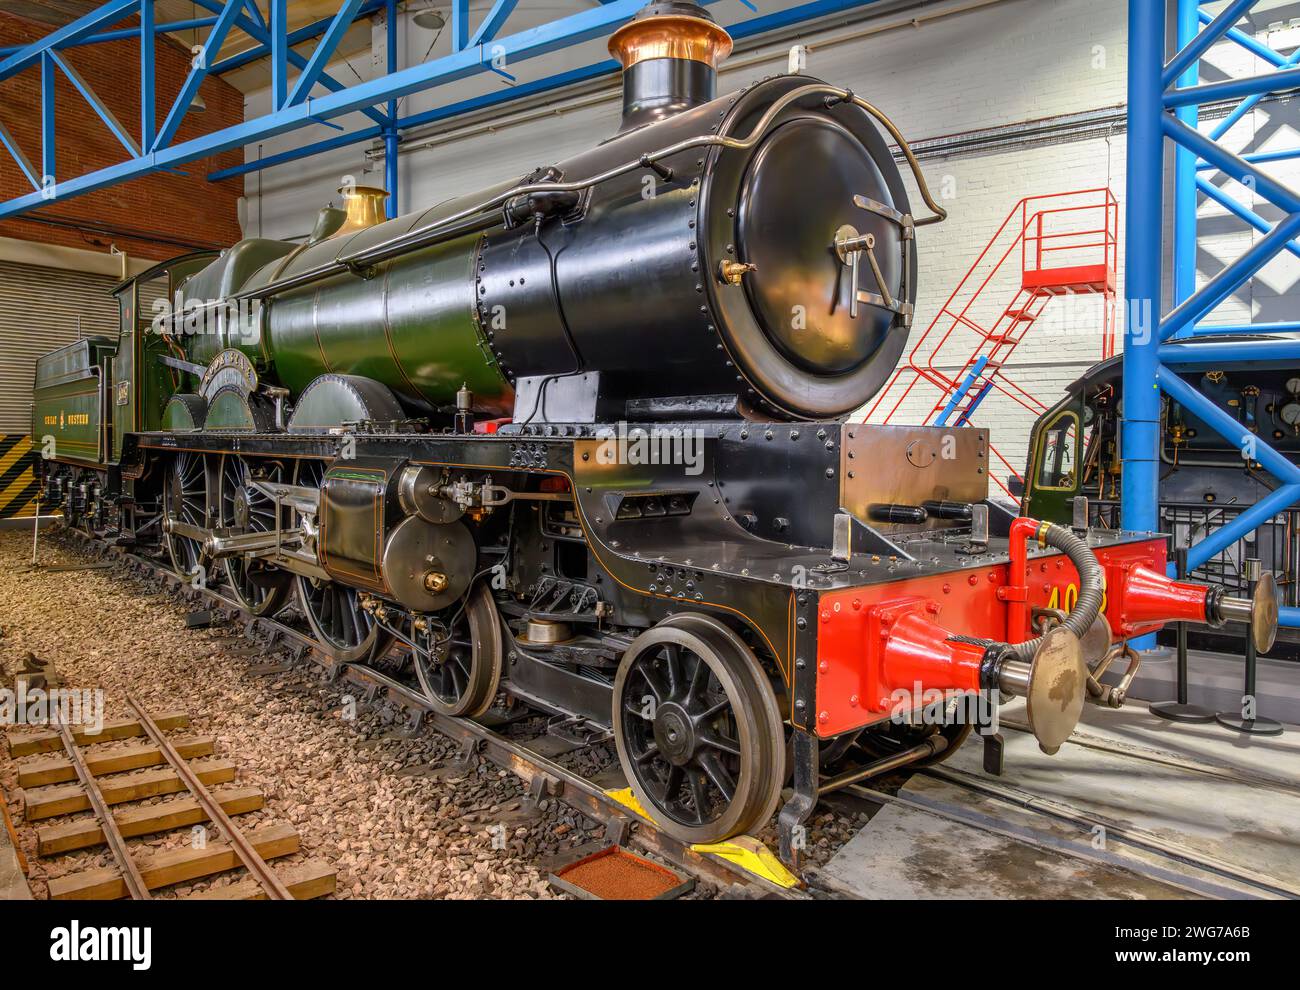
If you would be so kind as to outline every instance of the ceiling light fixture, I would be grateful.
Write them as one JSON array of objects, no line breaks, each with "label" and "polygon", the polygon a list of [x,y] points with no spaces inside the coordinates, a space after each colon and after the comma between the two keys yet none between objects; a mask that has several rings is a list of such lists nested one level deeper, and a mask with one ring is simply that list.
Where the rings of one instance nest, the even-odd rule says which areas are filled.
[{"label": "ceiling light fixture", "polygon": [[439,31],[446,25],[446,17],[438,8],[430,7],[421,10],[414,14],[413,21],[416,25],[426,30]]}]

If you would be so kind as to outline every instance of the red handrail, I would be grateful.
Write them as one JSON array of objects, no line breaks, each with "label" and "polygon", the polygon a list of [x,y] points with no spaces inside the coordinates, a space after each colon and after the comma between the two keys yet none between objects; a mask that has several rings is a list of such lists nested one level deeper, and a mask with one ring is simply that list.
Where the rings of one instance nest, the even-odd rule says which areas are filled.
[{"label": "red handrail", "polygon": [[[986,359],[972,392],[995,392],[1038,416],[1047,406],[1006,376],[1003,367],[1054,296],[1083,292],[1103,295],[1102,359],[1113,354],[1116,269],[1118,257],[1118,202],[1108,187],[1028,196],[1017,202],[907,354],[907,363],[898,369],[870,407],[866,419],[889,423],[919,386],[932,387],[939,395],[922,423],[929,424],[944,411],[982,357]],[[976,318],[976,306],[1013,272],[1006,263],[1019,253],[1019,281],[1012,300],[991,322]],[[941,361],[958,333],[976,340],[965,362]],[[971,399],[964,396],[956,410],[969,412]],[[994,452],[1004,464],[1011,465],[995,448]],[[955,375],[939,367],[959,368]]]}]

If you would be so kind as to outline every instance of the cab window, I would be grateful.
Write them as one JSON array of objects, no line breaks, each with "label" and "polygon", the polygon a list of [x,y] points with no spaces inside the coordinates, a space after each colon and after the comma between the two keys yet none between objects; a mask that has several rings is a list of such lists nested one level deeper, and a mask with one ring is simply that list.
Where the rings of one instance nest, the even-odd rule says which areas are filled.
[{"label": "cab window", "polygon": [[1043,432],[1039,447],[1038,463],[1034,481],[1035,487],[1041,490],[1073,490],[1076,486],[1076,470],[1079,454],[1080,423],[1075,411],[1066,411],[1059,416]]}]

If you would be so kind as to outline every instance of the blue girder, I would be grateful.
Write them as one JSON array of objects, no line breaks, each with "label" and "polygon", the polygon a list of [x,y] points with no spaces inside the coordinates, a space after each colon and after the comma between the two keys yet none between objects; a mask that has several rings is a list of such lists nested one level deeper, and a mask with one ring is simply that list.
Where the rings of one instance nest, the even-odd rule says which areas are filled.
[{"label": "blue girder", "polygon": [[[141,90],[140,152],[120,162],[77,177],[57,176],[53,154],[53,100],[45,108],[48,125],[39,169],[29,165],[0,121],[0,141],[32,182],[35,190],[0,204],[0,219],[59,200],[179,165],[358,111],[376,124],[244,166],[215,172],[208,177],[217,180],[356,142],[383,139],[389,161],[390,210],[396,209],[396,146],[404,130],[616,72],[617,64],[611,59],[518,84],[503,93],[494,93],[402,117],[396,116],[397,101],[403,96],[496,69],[502,57],[510,66],[608,34],[632,17],[647,0],[607,0],[598,7],[508,35],[502,33],[512,12],[519,7],[517,0],[496,0],[476,26],[471,24],[468,0],[454,0],[451,6],[452,54],[418,65],[396,69],[395,43],[390,37],[388,74],[347,87],[325,73],[325,64],[348,25],[358,18],[392,10],[392,0],[342,0],[336,14],[289,32],[280,13],[281,0],[272,0],[269,19],[261,18],[245,0],[197,0],[199,6],[215,15],[185,23],[209,26],[212,33],[239,28],[257,43],[252,49],[197,68],[161,126],[153,118],[154,83],[153,38],[176,25],[154,22],[151,0],[113,0],[43,39],[6,55],[0,63],[0,81],[28,67],[38,67],[45,78],[51,78],[57,65],[45,54],[69,47],[139,35]],[[268,114],[177,144],[174,136],[203,77],[220,74],[263,57],[271,57],[276,107]],[[871,5],[878,0],[811,0],[805,3],[728,25],[737,40]],[[322,38],[310,59],[295,51],[293,46],[314,37]],[[115,23],[140,13],[142,22],[137,28],[113,29]],[[297,81],[286,78],[290,66],[299,69]],[[213,58],[220,44],[205,44]],[[313,85],[330,91],[313,97]],[[86,98],[102,106],[87,86]],[[118,127],[105,121],[119,138]]]}]

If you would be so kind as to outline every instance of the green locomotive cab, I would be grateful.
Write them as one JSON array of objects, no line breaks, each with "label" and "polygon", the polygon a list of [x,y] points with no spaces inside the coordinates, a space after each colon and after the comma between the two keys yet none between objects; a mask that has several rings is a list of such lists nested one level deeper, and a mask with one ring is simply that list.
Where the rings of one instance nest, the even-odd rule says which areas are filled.
[{"label": "green locomotive cab", "polygon": [[112,291],[119,304],[119,339],[112,367],[111,413],[112,443],[110,462],[117,463],[121,458],[123,437],[128,433],[156,430],[162,426],[164,409],[173,393],[192,391],[193,374],[182,370],[187,361],[185,348],[172,332],[172,324],[162,318],[174,311],[182,286],[217,257],[216,252],[198,252],[164,262],[122,283]]},{"label": "green locomotive cab", "polygon": [[86,337],[38,358],[33,388],[32,429],[42,512],[61,510],[68,524],[100,528],[133,496],[129,485],[124,490],[118,467],[127,434],[162,427],[164,410],[174,392],[189,389],[183,348],[170,334],[153,332],[162,326],[154,318],[177,298],[177,290],[195,273],[211,263],[216,252],[199,252],[167,261],[120,283],[112,291],[118,302],[118,334]]},{"label": "green locomotive cab", "polygon": [[1068,387],[1064,396],[1038,418],[1030,434],[1021,513],[1064,524],[1072,521],[1074,498],[1086,495],[1093,504],[1117,500],[1120,466],[1118,451],[1118,390],[1122,373],[1122,357],[1118,356],[1097,365]]}]

